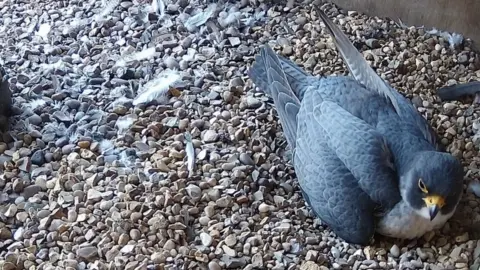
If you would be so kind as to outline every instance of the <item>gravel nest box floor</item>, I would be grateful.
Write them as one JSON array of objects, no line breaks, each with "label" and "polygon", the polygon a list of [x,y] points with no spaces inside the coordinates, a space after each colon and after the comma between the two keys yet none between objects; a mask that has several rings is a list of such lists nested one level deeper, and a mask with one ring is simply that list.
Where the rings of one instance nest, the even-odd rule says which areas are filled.
[{"label": "gravel nest box floor", "polygon": [[[465,194],[456,215],[444,228],[411,242],[377,237],[371,246],[361,247],[345,243],[314,218],[300,195],[276,113],[269,100],[253,88],[245,74],[260,46],[268,42],[281,54],[289,57],[314,74],[331,75],[347,74],[333,43],[308,2],[300,5],[285,0],[278,4],[244,0],[220,3],[213,9],[211,3],[182,0],[167,1],[153,10],[146,1],[5,1],[0,2],[0,52],[2,64],[9,73],[16,113],[12,120],[10,134],[4,134],[0,149],[3,173],[0,178],[0,264],[3,269],[361,269],[478,269],[480,264],[479,201],[467,187],[479,174],[479,109],[469,101],[441,103],[434,90],[448,84],[477,80],[480,76],[478,55],[471,50],[469,40],[452,47],[444,37],[420,28],[406,27],[391,21],[340,10],[327,4],[327,13],[352,40],[379,74],[408,97],[439,133],[448,150],[463,161],[466,173]],[[158,75],[167,69],[176,70],[175,88],[165,89],[154,104],[137,104],[141,97],[159,82]]]}]

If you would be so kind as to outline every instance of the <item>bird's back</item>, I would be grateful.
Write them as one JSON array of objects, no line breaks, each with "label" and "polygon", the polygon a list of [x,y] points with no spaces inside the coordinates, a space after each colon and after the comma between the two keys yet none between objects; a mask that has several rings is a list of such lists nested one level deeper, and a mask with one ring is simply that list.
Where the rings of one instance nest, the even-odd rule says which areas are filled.
[{"label": "bird's back", "polygon": [[[394,108],[385,97],[376,92],[370,90],[353,78],[344,76],[319,77],[310,75],[292,61],[279,55],[276,55],[285,77],[287,85],[298,100],[298,107],[302,103],[307,91],[314,91],[320,95],[322,99],[334,102],[353,115],[365,121],[375,127],[378,122],[378,114],[380,113],[392,115],[395,114]],[[263,64],[267,58],[261,54],[256,57],[256,61],[249,73],[250,77],[256,86],[275,100],[274,97],[279,90],[267,81],[267,73],[272,70]],[[297,120],[294,116],[287,119],[281,119],[283,125],[288,125],[297,128]],[[281,111],[285,105],[275,103],[276,108]],[[295,141],[296,137],[289,139],[289,141]]]}]

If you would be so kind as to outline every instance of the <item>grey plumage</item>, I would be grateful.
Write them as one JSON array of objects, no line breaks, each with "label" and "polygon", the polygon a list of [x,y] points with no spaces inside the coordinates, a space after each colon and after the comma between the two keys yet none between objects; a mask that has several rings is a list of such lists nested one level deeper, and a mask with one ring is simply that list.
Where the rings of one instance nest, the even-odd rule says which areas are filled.
[{"label": "grey plumage", "polygon": [[456,100],[465,97],[465,96],[476,95],[480,92],[480,82],[476,81],[471,81],[473,82],[468,82],[466,83],[443,87],[438,89],[437,91],[437,95],[444,101]]},{"label": "grey plumage", "polygon": [[364,59],[363,57],[356,49],[349,40],[317,6],[314,6],[317,12],[325,24],[327,29],[333,37],[338,49],[347,65],[347,67],[354,78],[368,89],[375,91],[388,98],[398,115],[403,118],[406,125],[416,125],[411,127],[413,130],[417,130],[422,133],[423,137],[429,142],[436,147],[438,147],[437,136],[427,122],[416,110],[407,99],[406,99],[399,93],[380,78]]},{"label": "grey plumage", "polygon": [[[249,75],[254,84],[273,99],[288,143],[294,151],[293,162],[304,197],[315,213],[341,237],[352,243],[366,244],[376,230],[385,235],[403,238],[417,237],[443,223],[454,211],[461,194],[463,170],[458,161],[448,154],[439,152],[436,135],[423,117],[418,114],[409,101],[383,81],[368,65],[348,39],[322,12],[318,12],[335,39],[339,50],[354,78],[344,77],[332,77],[322,78],[310,76],[290,60],[275,54],[269,46],[264,46],[251,69]],[[433,195],[446,200],[437,219],[431,222],[423,214],[425,207],[423,200],[430,199]],[[418,193],[420,180],[428,187],[429,194]],[[417,225],[418,229],[408,227],[409,231],[394,224],[400,219],[401,226]],[[374,216],[381,216],[378,221]]]}]

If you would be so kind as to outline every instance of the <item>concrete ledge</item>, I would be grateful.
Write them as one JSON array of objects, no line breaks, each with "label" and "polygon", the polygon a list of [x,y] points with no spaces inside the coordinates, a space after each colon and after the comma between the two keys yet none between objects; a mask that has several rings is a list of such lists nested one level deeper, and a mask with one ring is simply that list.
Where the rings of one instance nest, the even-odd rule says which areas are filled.
[{"label": "concrete ledge", "polygon": [[480,41],[480,1],[472,0],[328,0],[347,10],[355,10],[367,14],[371,16],[386,17],[396,21],[399,19],[404,23],[410,26],[424,26],[428,28],[434,27],[440,30],[444,31],[460,33],[466,38],[470,38],[476,43],[477,47]]}]

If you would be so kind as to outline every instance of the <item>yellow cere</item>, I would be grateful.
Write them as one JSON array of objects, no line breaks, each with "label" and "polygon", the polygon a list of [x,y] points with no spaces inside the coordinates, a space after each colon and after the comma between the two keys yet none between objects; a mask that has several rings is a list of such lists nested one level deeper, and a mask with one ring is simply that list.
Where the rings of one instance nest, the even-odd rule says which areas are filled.
[{"label": "yellow cere", "polygon": [[441,208],[445,205],[445,200],[443,197],[436,195],[429,195],[431,196],[427,196],[423,199],[428,207],[437,205],[440,209]]}]

